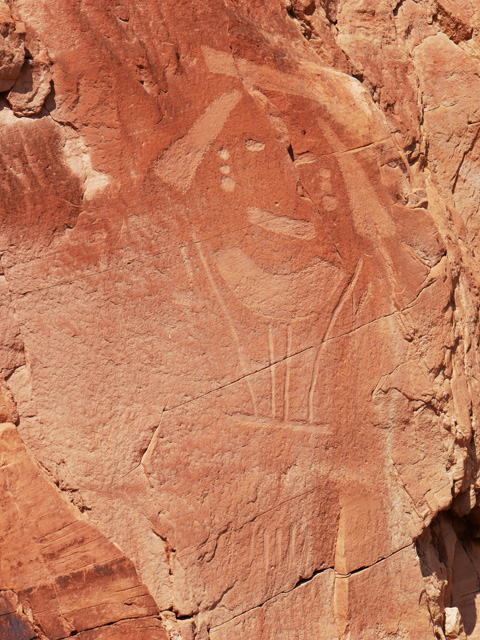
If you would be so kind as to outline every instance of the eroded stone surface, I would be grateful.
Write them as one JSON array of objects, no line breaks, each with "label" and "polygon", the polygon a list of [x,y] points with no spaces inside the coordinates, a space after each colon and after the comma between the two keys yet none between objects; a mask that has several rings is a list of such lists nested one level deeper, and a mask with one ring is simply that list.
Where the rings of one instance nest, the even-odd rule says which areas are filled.
[{"label": "eroded stone surface", "polygon": [[10,89],[20,75],[25,56],[24,45],[24,27],[23,23],[16,21],[8,5],[4,2],[0,2],[0,92],[6,91]]},{"label": "eroded stone surface", "polygon": [[[42,473],[25,450],[14,424],[5,423],[0,426],[0,480],[2,484],[2,535],[0,541],[1,562],[0,629],[4,640],[28,640],[32,638],[60,639],[82,631],[98,628],[95,633],[85,634],[85,638],[114,638],[110,627],[105,627],[120,620],[138,618],[132,629],[137,629],[137,638],[166,638],[159,621],[150,622],[158,610],[148,591],[139,581],[132,563],[123,554],[119,548],[104,537],[74,510]],[[157,635],[153,636],[145,629],[154,628],[157,623]]]},{"label": "eroded stone surface", "polygon": [[[445,608],[453,603],[438,597],[438,578],[424,576],[428,550],[416,557],[415,543],[442,510],[467,518],[475,504],[478,485],[475,434],[478,406],[477,136],[479,132],[477,14],[476,3],[350,0],[332,2],[217,0],[185,6],[173,1],[136,3],[12,0],[12,9],[25,24],[28,51],[47,51],[54,92],[34,100],[37,117],[16,119],[6,106],[2,111],[0,244],[5,277],[2,366],[19,410],[19,432],[28,448],[107,544],[119,544],[152,594],[170,636],[201,640],[294,638],[423,640],[446,632]],[[79,636],[96,640],[95,615],[109,618],[108,639],[126,634],[121,610],[102,604]],[[51,624],[64,625],[55,607],[64,602],[52,595]],[[156,623],[137,632],[142,639],[162,632]],[[123,585],[123,568],[118,571],[105,590]],[[154,615],[149,603],[141,617]]]},{"label": "eroded stone surface", "polygon": [[20,116],[31,116],[39,114],[51,89],[50,82],[50,72],[48,63],[37,60],[27,60],[22,67],[19,75],[12,88],[7,95],[7,100],[15,115]]}]

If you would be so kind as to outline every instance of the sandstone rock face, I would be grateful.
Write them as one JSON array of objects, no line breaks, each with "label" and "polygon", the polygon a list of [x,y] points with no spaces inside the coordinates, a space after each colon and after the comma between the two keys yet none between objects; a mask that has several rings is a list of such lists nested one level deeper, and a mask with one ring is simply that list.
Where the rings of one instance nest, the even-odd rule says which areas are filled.
[{"label": "sandstone rock face", "polygon": [[97,628],[91,637],[111,637],[105,632],[105,625],[135,618],[137,627],[144,631],[150,628],[151,617],[159,613],[153,599],[138,579],[133,565],[116,546],[100,535],[97,530],[79,517],[72,506],[48,480],[25,450],[14,424],[3,423],[0,429],[0,457],[3,501],[2,506],[1,569],[2,580],[0,628],[2,638],[9,640],[43,637],[62,638],[72,635],[91,636],[77,632]]},{"label": "sandstone rock face", "polygon": [[0,92],[6,91],[12,87],[19,76],[24,60],[25,55],[24,48],[24,28],[22,23],[16,22],[8,6],[5,2],[0,2]]},{"label": "sandstone rock face", "polygon": [[10,107],[17,116],[30,116],[39,114],[43,107],[46,98],[49,94],[51,90],[49,65],[44,62],[27,60],[24,64],[16,81],[12,88],[8,94],[7,99]]},{"label": "sandstone rock face", "polygon": [[3,423],[0,429],[0,461],[3,500],[2,505],[1,567],[2,587],[0,594],[0,636],[6,640],[25,640],[36,637],[58,639],[73,635],[96,638],[123,637],[111,635],[113,627],[105,627],[118,621],[135,619],[138,638],[155,637],[166,639],[165,633],[150,636],[151,621],[158,625],[155,616],[159,611],[147,590],[139,581],[132,563],[117,547],[102,536],[86,521],[81,519],[72,506],[48,480],[25,450],[14,424]]},{"label": "sandstone rock face", "polygon": [[0,219],[2,327],[0,413],[6,425],[0,431],[2,493],[0,623],[5,638],[160,639],[346,640],[480,638],[480,522],[477,438],[480,369],[478,364],[480,145],[480,6],[477,1],[431,0],[213,0],[209,2],[72,0],[12,0],[0,10],[5,22],[1,80]]}]

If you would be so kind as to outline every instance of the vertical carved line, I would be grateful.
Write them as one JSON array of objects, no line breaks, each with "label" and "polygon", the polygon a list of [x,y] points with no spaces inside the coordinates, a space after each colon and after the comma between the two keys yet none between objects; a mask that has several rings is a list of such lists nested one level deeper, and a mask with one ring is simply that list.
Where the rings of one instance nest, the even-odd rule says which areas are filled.
[{"label": "vertical carved line", "polygon": [[269,331],[268,329],[269,339],[269,351],[270,363],[271,389],[271,398],[272,414],[272,418],[276,418],[276,371],[274,347],[274,340],[273,329],[272,325],[269,325]]},{"label": "vertical carved line", "polygon": [[308,417],[309,423],[313,423],[314,417],[314,397],[316,388],[318,383],[321,355],[324,344],[328,340],[337,320],[350,293],[354,289],[361,271],[363,263],[363,259],[361,257],[358,261],[353,275],[343,290],[332,314],[331,318],[321,342],[316,351],[309,394],[309,410]]},{"label": "vertical carved line", "polygon": [[289,391],[290,387],[291,369],[291,363],[292,347],[293,335],[292,326],[288,324],[287,329],[287,343],[286,366],[285,379],[284,402],[284,407],[285,421],[288,421],[289,417],[290,405],[290,398]]},{"label": "vertical carved line", "polygon": [[208,281],[223,312],[226,319],[234,342],[236,347],[239,361],[249,392],[253,406],[254,414],[256,417],[258,414],[256,400],[251,383],[248,377],[249,373],[246,364],[245,358],[241,347],[239,338],[232,319],[228,310],[227,305],[216,284],[205,256],[201,244],[198,240],[195,231],[191,232],[201,261],[206,273]]}]

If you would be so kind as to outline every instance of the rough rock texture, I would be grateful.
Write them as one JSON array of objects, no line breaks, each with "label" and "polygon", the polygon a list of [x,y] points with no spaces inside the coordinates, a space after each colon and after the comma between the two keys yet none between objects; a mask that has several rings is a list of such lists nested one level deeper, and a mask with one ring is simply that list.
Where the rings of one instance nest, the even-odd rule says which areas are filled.
[{"label": "rough rock texture", "polygon": [[25,55],[24,46],[24,25],[20,22],[16,22],[8,6],[5,2],[0,2],[0,92],[6,91],[12,88],[19,76],[24,60]]},{"label": "rough rock texture", "polygon": [[0,456],[2,507],[2,529],[0,544],[2,590],[0,594],[0,637],[4,640],[19,640],[48,637],[53,640],[75,635],[87,638],[113,638],[111,624],[126,619],[130,625],[134,617],[139,638],[166,638],[165,633],[155,636],[147,633],[158,610],[152,597],[138,579],[132,562],[126,558],[116,545],[110,542],[80,516],[49,479],[44,476],[32,458],[25,450],[14,424],[5,423],[0,426]]},{"label": "rough rock texture", "polygon": [[7,97],[8,102],[15,115],[20,116],[28,116],[37,115],[42,109],[46,98],[51,92],[49,64],[38,60],[27,60],[22,67],[20,74]]},{"label": "rough rock texture", "polygon": [[480,520],[477,441],[480,188],[480,3],[476,0],[212,0],[208,2],[72,0],[11,0],[0,12],[4,24],[1,65],[0,228],[2,327],[0,411],[11,424],[1,431],[2,524],[0,530],[0,621],[12,638],[155,639],[346,640],[480,638]]}]

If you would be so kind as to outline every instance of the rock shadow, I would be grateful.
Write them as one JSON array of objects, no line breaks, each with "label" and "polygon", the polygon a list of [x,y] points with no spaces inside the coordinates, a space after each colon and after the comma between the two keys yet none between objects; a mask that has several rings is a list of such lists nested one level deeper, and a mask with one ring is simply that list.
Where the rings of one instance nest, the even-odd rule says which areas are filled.
[{"label": "rock shadow", "polygon": [[455,505],[457,513],[452,509],[438,514],[417,540],[417,551],[420,561],[421,571],[426,583],[425,597],[437,638],[445,638],[445,608],[457,608],[461,617],[461,627],[458,636],[447,636],[462,638],[480,630],[480,624],[476,608],[480,609],[480,506],[476,506],[467,514],[461,516],[461,501],[468,499],[468,493],[461,496],[460,505]]}]

